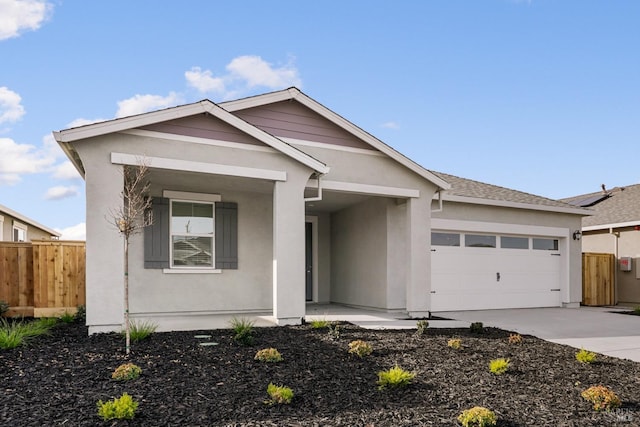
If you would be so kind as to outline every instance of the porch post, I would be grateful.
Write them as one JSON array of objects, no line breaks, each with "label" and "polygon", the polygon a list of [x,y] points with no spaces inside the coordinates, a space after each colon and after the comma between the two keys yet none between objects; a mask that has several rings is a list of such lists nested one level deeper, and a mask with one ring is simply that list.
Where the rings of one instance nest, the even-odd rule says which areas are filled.
[{"label": "porch post", "polygon": [[406,309],[410,317],[427,317],[430,309],[431,273],[430,238],[430,201],[425,196],[418,198],[410,198],[407,203],[407,231],[408,235],[407,258]]},{"label": "porch post", "polygon": [[305,290],[305,219],[304,188],[308,179],[308,174],[288,172],[287,181],[278,181],[274,183],[273,203],[273,315],[278,325],[289,325],[301,323],[306,311]]}]

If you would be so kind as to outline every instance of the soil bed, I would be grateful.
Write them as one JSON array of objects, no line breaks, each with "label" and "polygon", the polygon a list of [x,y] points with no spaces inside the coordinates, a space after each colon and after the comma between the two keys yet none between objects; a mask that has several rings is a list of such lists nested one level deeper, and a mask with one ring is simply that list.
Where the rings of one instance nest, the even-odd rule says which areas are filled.
[{"label": "soil bed", "polygon": [[[255,345],[248,347],[234,343],[231,330],[159,333],[133,345],[132,355],[124,356],[124,339],[118,334],[87,335],[86,327],[76,324],[60,324],[54,328],[51,335],[37,338],[28,345],[10,350],[0,350],[0,424],[10,426],[369,426],[455,426],[462,410],[479,405],[495,411],[499,418],[498,426],[640,426],[640,364],[599,355],[597,364],[583,365],[575,360],[576,349],[525,336],[522,344],[508,344],[508,331],[489,329],[482,335],[475,335],[464,329],[428,329],[425,335],[417,336],[414,330],[394,330],[372,331],[345,324],[340,326],[340,337],[332,340],[326,329],[313,330],[310,326],[257,328]],[[97,415],[96,402],[120,396],[125,391],[140,403],[134,420],[103,422]],[[623,401],[623,407],[611,413],[597,413],[579,395],[585,388],[600,384],[611,387]],[[405,389],[380,391],[377,387],[377,372],[397,365],[416,374],[414,382]],[[296,395],[290,405],[268,405],[266,389],[270,382],[291,387]],[[135,363],[144,371],[139,379],[126,382],[111,380],[111,374],[116,367],[128,361]],[[268,347],[277,347],[285,360],[279,363],[263,363],[254,360],[255,351]],[[358,339],[365,340],[373,346],[373,354],[361,359],[348,353],[348,342]],[[500,357],[510,358],[512,369],[500,377],[489,372],[488,361]],[[464,348],[458,351],[447,347],[447,340],[453,337],[461,338]],[[219,345],[200,346],[200,342],[215,342]],[[211,338],[194,338],[209,334]]]}]

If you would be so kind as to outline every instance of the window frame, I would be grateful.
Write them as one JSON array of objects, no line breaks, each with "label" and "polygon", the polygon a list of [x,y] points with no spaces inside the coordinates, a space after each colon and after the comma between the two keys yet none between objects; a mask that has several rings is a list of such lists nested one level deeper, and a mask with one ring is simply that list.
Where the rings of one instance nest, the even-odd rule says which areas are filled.
[{"label": "window frame", "polygon": [[[162,270],[165,273],[221,273],[222,269],[216,269],[216,257],[215,253],[216,245],[216,203],[221,201],[221,196],[218,194],[196,193],[167,190],[163,190],[163,196],[169,200],[169,267]],[[186,234],[183,232],[174,232],[173,227],[173,202],[195,203],[211,205],[212,213],[212,233],[209,235],[200,233]],[[211,237],[211,267],[205,266],[174,265],[174,244],[173,240],[174,236],[188,236],[196,237]]]},{"label": "window frame", "polygon": [[[26,225],[14,220],[12,224],[12,227],[11,238],[13,242],[27,242],[28,240],[28,229],[27,225]],[[15,237],[15,233],[16,231],[25,233],[24,234],[24,239],[22,240],[16,240]]]}]

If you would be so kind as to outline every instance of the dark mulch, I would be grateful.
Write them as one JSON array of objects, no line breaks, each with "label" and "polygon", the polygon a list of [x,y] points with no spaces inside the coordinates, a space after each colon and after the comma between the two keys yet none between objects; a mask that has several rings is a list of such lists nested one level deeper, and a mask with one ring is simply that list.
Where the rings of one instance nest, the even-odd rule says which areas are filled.
[{"label": "dark mulch", "polygon": [[[60,324],[50,336],[38,338],[26,347],[0,351],[0,425],[13,426],[361,426],[454,426],[461,411],[479,404],[497,412],[500,426],[627,426],[640,424],[640,364],[603,356],[593,365],[582,365],[575,360],[575,349],[526,336],[521,345],[507,343],[508,332],[490,328],[484,335],[473,335],[462,329],[429,329],[426,335],[416,336],[413,331],[371,331],[343,324],[339,339],[331,340],[326,330],[314,330],[307,326],[257,329],[255,346],[245,347],[235,343],[229,330],[157,333],[135,345],[129,358],[124,356],[123,340],[118,334],[100,334],[88,337],[85,326]],[[141,403],[135,418],[130,421],[103,422],[97,415],[96,402],[119,396],[126,391]],[[623,408],[613,413],[596,413],[580,395],[582,390],[599,383],[612,387],[623,401]],[[415,382],[406,389],[379,391],[376,384],[378,371],[392,367],[396,364],[417,374]],[[269,382],[287,385],[296,393],[291,405],[268,405],[266,391]],[[112,370],[128,360],[138,364],[144,371],[139,379],[123,383],[111,379]],[[275,346],[285,358],[282,363],[270,364],[253,361],[256,350]],[[347,353],[348,342],[363,338],[374,347],[373,355],[360,359]],[[497,357],[511,358],[513,370],[501,376],[490,374],[488,362]],[[193,335],[208,333],[217,346],[201,347]],[[446,347],[450,337],[462,338],[465,349],[458,351]]]}]

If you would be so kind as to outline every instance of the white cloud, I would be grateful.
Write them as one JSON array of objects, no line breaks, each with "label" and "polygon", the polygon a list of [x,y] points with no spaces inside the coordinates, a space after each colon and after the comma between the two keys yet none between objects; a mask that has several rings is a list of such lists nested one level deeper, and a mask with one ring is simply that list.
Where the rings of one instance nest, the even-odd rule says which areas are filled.
[{"label": "white cloud", "polygon": [[118,110],[116,114],[117,118],[139,114],[159,109],[171,107],[180,104],[182,101],[182,96],[172,91],[168,96],[164,97],[157,95],[143,95],[137,94],[131,98],[123,100],[118,102]]},{"label": "white cloud", "polygon": [[86,240],[86,225],[84,222],[76,225],[60,229],[60,228],[53,229],[61,234],[60,240]]},{"label": "white cloud", "polygon": [[202,93],[212,92],[223,93],[225,89],[224,79],[219,77],[214,77],[210,70],[203,71],[200,67],[192,67],[191,70],[185,72],[185,77],[189,86],[193,87]]},{"label": "white cloud", "polygon": [[[21,104],[21,99],[20,95],[3,86],[4,87],[0,87],[0,123],[18,121],[25,113],[24,107]],[[2,19],[0,11],[0,22]]]},{"label": "white cloud", "polygon": [[29,30],[37,30],[50,15],[53,9],[53,5],[47,1],[43,0],[0,0],[0,40],[18,37],[23,32]]},{"label": "white cloud", "polygon": [[11,139],[7,138],[0,138],[0,182],[14,184],[19,181],[19,174],[46,172],[52,165],[55,161],[55,158],[46,153],[46,150],[38,149],[32,145],[24,144],[18,144]]},{"label": "white cloud", "polygon": [[199,67],[195,66],[185,73],[187,84],[202,93],[212,93],[221,94],[225,100],[259,86],[274,90],[294,86],[301,87],[302,83],[297,69],[291,61],[283,66],[277,67],[255,55],[247,55],[234,58],[226,67],[227,73],[216,77],[211,70],[203,70]]},{"label": "white cloud", "polygon": [[111,119],[101,119],[103,118],[92,119],[78,118],[67,124],[66,128],[68,129],[87,125],[99,122],[110,120]]},{"label": "white cloud", "polygon": [[400,126],[397,122],[391,121],[387,122],[386,122],[381,125],[383,128],[394,129],[399,129],[400,127]]},{"label": "white cloud", "polygon": [[80,179],[81,177],[79,173],[73,164],[69,161],[66,161],[54,167],[53,173],[53,177],[57,179],[67,180],[76,179]]},{"label": "white cloud", "polygon": [[78,191],[77,187],[73,186],[67,186],[69,187],[61,186],[56,186],[48,189],[45,195],[45,199],[50,200],[59,200],[67,198],[76,196],[78,195]]}]

